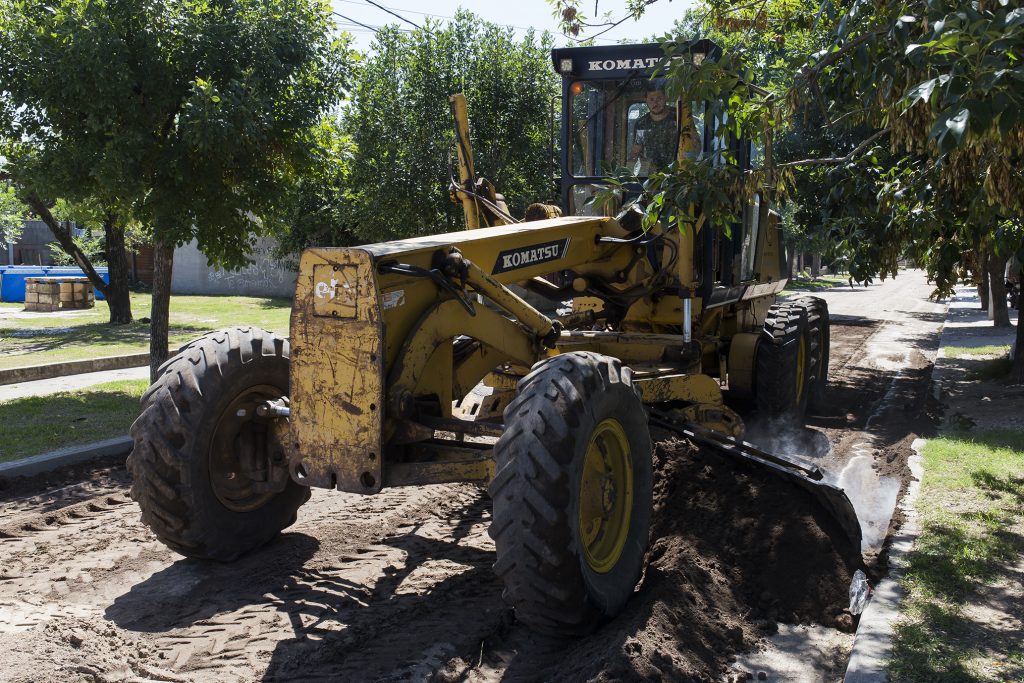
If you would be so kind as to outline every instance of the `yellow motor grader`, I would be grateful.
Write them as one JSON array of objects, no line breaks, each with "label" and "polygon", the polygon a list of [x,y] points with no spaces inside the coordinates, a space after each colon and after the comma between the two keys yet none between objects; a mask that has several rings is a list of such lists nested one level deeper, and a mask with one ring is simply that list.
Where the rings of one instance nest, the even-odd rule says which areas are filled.
[{"label": "yellow motor grader", "polygon": [[[198,338],[166,363],[143,399],[144,410],[132,428],[132,493],[145,521],[165,544],[187,556],[228,561],[266,542],[292,523],[313,486],[372,495],[385,488],[466,481],[488,486],[493,502],[494,567],[520,620],[548,633],[581,634],[620,610],[635,588],[648,546],[652,496],[652,422],[753,462],[804,487],[828,507],[859,545],[859,527],[848,498],[805,461],[765,453],[739,440],[744,424],[723,398],[744,402],[766,416],[796,415],[822,401],[828,363],[828,313],[824,302],[811,298],[774,302],[785,281],[778,217],[765,194],[755,195],[729,237],[699,221],[688,229],[659,224],[645,231],[631,213],[606,216],[590,200],[607,182],[600,169],[650,163],[643,134],[656,124],[650,78],[663,55],[657,44],[555,49],[552,62],[562,77],[561,209],[531,207],[544,219],[517,223],[491,185],[474,177],[464,99],[454,98],[459,173],[451,192],[466,208],[467,230],[350,248],[311,248],[302,253],[288,339],[252,327],[221,330]],[[670,109],[675,154],[715,155],[748,169],[757,156],[748,141],[731,139],[731,155],[720,154],[714,102],[676,102]],[[712,44],[694,43],[692,56],[714,57]]]}]

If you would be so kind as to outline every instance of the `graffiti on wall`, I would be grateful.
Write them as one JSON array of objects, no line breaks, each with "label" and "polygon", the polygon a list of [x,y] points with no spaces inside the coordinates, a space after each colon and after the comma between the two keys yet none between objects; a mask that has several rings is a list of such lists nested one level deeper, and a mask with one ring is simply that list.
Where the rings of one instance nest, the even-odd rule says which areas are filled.
[{"label": "graffiti on wall", "polygon": [[254,288],[261,289],[277,290],[283,286],[289,286],[294,282],[295,274],[283,261],[274,258],[273,247],[268,244],[262,243],[254,247],[250,255],[251,264],[241,269],[232,271],[212,267],[208,275],[209,281],[230,288],[250,289]]},{"label": "graffiti on wall", "polygon": [[226,270],[210,265],[205,256],[199,251],[195,242],[176,248],[172,281],[172,293],[183,294],[261,296],[289,296],[293,294],[297,273],[296,264],[290,259],[280,259],[275,257],[276,242],[266,238],[255,244],[249,256],[250,264],[238,270]]}]

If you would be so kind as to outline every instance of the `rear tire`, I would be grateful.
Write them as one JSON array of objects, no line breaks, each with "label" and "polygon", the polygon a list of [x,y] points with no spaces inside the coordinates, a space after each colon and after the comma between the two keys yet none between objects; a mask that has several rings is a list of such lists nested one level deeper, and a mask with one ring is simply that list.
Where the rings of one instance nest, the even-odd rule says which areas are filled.
[{"label": "rear tire", "polygon": [[805,413],[808,397],[808,364],[810,341],[807,310],[799,303],[794,301],[773,304],[768,311],[757,349],[755,365],[755,395],[759,414],[770,418],[799,418]]},{"label": "rear tire", "polygon": [[638,582],[649,541],[653,470],[646,411],[633,384],[631,371],[616,359],[586,351],[557,356],[539,364],[518,383],[518,394],[505,411],[505,430],[494,449],[497,471],[489,488],[495,513],[490,532],[496,543],[497,559],[494,568],[505,584],[505,599],[513,605],[518,619],[537,631],[553,635],[582,635],[621,610]]},{"label": "rear tire", "polygon": [[284,455],[267,439],[267,424],[254,418],[254,406],[262,400],[279,398],[288,394],[289,342],[275,334],[254,328],[234,328],[210,333],[192,342],[160,368],[158,378],[142,397],[143,411],[130,430],[135,444],[127,465],[133,480],[131,494],[141,508],[143,521],[168,547],[188,557],[228,561],[263,545],[296,520],[296,509],[310,497],[309,489],[288,479],[274,490],[266,490],[266,481],[250,478],[244,470],[244,453],[265,455],[266,473],[282,465]]}]

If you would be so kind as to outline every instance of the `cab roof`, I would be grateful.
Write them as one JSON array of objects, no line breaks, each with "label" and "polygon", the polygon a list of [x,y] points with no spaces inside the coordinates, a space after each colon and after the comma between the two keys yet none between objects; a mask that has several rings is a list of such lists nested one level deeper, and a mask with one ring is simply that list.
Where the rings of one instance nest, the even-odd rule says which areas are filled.
[{"label": "cab roof", "polygon": [[[644,76],[650,74],[666,55],[660,43],[642,43],[621,45],[556,48],[552,50],[552,61],[555,71],[566,78],[582,79],[593,78],[621,78],[633,76]],[[714,59],[720,52],[720,48],[710,40],[703,39],[691,42],[685,52],[689,54],[701,54]],[[563,60],[571,60],[571,70],[566,70],[562,68]]]}]

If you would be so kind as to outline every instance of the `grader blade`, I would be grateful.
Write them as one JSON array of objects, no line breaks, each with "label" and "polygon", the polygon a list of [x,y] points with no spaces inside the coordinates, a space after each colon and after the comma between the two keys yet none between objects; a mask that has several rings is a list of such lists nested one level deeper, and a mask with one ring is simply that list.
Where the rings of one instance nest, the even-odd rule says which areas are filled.
[{"label": "grader blade", "polygon": [[652,412],[651,423],[687,437],[700,444],[712,447],[719,451],[755,464],[809,492],[837,522],[846,535],[858,550],[862,550],[862,530],[855,508],[843,489],[827,481],[823,472],[808,459],[796,455],[783,456],[765,451],[752,444],[692,423],[679,424],[669,416]]}]

